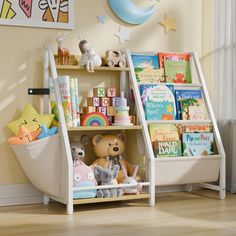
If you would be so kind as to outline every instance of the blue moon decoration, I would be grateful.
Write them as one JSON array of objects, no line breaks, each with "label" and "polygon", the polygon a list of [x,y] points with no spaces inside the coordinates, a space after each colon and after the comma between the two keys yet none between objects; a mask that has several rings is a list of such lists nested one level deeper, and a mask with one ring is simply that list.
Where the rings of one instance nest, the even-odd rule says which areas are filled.
[{"label": "blue moon decoration", "polygon": [[125,22],[126,22],[130,24],[135,24],[133,25],[141,24],[148,20],[153,14],[155,10],[155,5],[151,5],[150,7],[145,8],[141,8],[137,6],[130,0],[108,0],[109,5],[112,10],[116,15],[118,17]]}]

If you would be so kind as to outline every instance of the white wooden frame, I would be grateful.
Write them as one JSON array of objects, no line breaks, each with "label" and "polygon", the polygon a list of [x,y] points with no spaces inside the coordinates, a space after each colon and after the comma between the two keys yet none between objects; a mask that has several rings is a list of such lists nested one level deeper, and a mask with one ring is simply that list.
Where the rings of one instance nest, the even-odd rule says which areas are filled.
[{"label": "white wooden frame", "polygon": [[[68,13],[68,23],[48,22],[42,20],[43,10],[40,11],[42,12],[40,16],[38,14],[33,20],[33,16],[32,14],[32,18],[27,18],[24,14],[20,7],[17,5],[19,1],[12,0],[14,1],[9,2],[12,3],[15,9],[14,10],[18,15],[18,16],[11,19],[0,18],[0,25],[19,26],[34,27],[47,28],[68,29],[74,29],[75,13],[75,0],[68,0],[69,4]],[[7,0],[0,0],[0,14],[1,14],[2,7],[2,3],[5,1],[9,1]],[[31,11],[33,12],[33,11],[36,6],[36,1],[33,1],[34,5]]]}]

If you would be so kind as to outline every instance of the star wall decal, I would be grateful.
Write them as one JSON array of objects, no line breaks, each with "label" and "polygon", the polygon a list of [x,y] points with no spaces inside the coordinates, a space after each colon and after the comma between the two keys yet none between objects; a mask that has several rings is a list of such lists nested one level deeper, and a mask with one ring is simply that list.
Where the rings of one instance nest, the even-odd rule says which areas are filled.
[{"label": "star wall decal", "polygon": [[38,136],[38,139],[40,139],[48,137],[53,135],[57,133],[57,129],[58,129],[57,127],[53,127],[49,129],[44,125],[43,124],[41,128],[41,132]]},{"label": "star wall decal", "polygon": [[160,22],[159,24],[163,26],[165,30],[165,34],[166,33],[171,30],[176,31],[176,18],[171,18],[166,15],[164,17],[164,21]]},{"label": "star wall decal", "polygon": [[98,23],[105,24],[107,20],[107,16],[102,14],[98,16],[96,16],[97,20]]},{"label": "star wall decal", "polygon": [[114,34],[115,36],[119,38],[120,43],[123,43],[125,41],[130,41],[130,30],[129,30],[125,28],[120,26],[119,31],[119,32]]}]

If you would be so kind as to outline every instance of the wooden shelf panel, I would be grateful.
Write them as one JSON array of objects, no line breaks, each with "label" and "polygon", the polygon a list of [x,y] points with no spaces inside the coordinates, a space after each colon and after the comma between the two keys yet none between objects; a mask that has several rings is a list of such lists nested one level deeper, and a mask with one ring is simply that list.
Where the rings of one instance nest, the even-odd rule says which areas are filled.
[{"label": "wooden shelf panel", "polygon": [[142,128],[142,126],[140,125],[136,125],[132,126],[89,126],[73,127],[67,127],[68,132],[79,131],[96,131],[113,130],[141,130]]},{"label": "wooden shelf panel", "polygon": [[148,123],[146,124],[203,124],[212,123],[212,121],[210,120],[150,120],[146,122]]},{"label": "wooden shelf panel", "polygon": [[[118,67],[114,67],[103,66],[95,68],[95,72],[98,71],[109,71],[116,72],[125,71],[129,71],[129,68],[127,67],[122,67],[124,68]],[[58,65],[55,67],[59,70],[77,70],[86,71],[86,69],[77,65]]]},{"label": "wooden shelf panel", "polygon": [[79,199],[73,200],[73,203],[74,205],[81,204],[95,203],[106,202],[123,201],[132,200],[144,199],[148,199],[150,196],[150,194],[146,193],[140,193],[142,194],[134,195],[124,195],[120,197],[104,198],[95,198]]}]

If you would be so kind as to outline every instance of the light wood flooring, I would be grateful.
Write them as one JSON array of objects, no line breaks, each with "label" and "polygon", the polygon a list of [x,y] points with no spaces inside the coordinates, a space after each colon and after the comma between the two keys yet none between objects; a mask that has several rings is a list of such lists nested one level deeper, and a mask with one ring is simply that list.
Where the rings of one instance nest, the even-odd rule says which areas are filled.
[{"label": "light wood flooring", "polygon": [[75,213],[72,215],[66,215],[66,209],[64,205],[56,203],[51,203],[45,206],[41,204],[5,207],[0,207],[0,236],[20,236],[30,236],[48,235],[57,236],[116,236],[141,235],[148,236],[152,235],[163,236],[161,235],[190,236],[200,235],[203,236],[227,236],[229,235],[236,236],[236,194],[227,194],[226,200],[219,200],[217,192],[203,190],[199,190],[193,193],[182,192],[174,193],[164,193],[158,194],[157,202],[155,207],[149,207],[146,200],[131,202],[118,202],[94,204],[75,206]]}]

